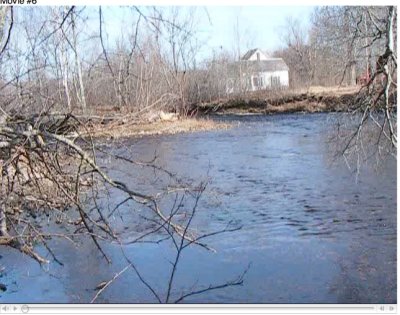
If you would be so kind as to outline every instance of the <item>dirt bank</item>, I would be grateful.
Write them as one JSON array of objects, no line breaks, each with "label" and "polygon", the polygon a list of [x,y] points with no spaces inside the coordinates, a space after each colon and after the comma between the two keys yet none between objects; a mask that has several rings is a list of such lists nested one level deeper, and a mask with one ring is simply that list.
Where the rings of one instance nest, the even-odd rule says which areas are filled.
[{"label": "dirt bank", "polygon": [[285,91],[273,93],[261,92],[256,92],[242,98],[228,99],[218,101],[205,104],[198,105],[198,112],[204,114],[210,114],[214,113],[221,114],[243,114],[247,113],[264,114],[284,113],[305,112],[313,113],[318,112],[348,111],[353,108],[356,103],[357,94],[359,87],[335,88],[313,87],[308,90],[303,90]]},{"label": "dirt bank", "polygon": [[113,108],[98,109],[86,118],[85,130],[80,130],[82,134],[90,134],[94,137],[116,138],[133,137],[138,137],[150,135],[173,134],[185,132],[190,132],[221,129],[227,129],[232,125],[207,118],[208,114],[265,114],[284,113],[307,112],[311,113],[318,112],[346,111],[352,108],[356,102],[358,87],[340,88],[313,87],[307,90],[297,90],[281,91],[274,93],[264,91],[256,92],[248,95],[244,98],[226,99],[208,103],[195,105],[196,118],[183,118],[171,113],[157,112],[151,112],[141,115],[134,114],[127,112],[117,111]]}]

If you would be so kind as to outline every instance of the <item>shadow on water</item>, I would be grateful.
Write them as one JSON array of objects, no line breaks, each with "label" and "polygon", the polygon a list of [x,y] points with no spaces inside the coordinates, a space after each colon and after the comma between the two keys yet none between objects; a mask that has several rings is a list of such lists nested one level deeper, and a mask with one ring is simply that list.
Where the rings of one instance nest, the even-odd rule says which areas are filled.
[{"label": "shadow on water", "polygon": [[[242,230],[212,238],[208,242],[218,253],[211,253],[196,247],[190,248],[185,254],[178,269],[175,295],[191,288],[228,281],[240,273],[251,263],[243,286],[227,288],[191,297],[186,302],[199,303],[396,303],[396,162],[388,160],[377,175],[370,166],[364,167],[357,182],[341,160],[331,164],[325,139],[327,127],[332,119],[331,114],[221,117],[238,123],[238,127],[229,130],[144,138],[128,141],[112,149],[119,153],[147,161],[157,152],[160,164],[183,177],[200,180],[208,177],[212,179],[210,189],[201,201],[195,225],[199,230],[210,231],[221,229],[230,221],[243,226]],[[85,242],[77,249],[66,242],[58,242],[55,250],[64,267],[51,264],[49,272],[42,271],[36,263],[10,250],[2,249],[0,264],[7,267],[7,273],[0,280],[13,289],[1,294],[0,302],[89,302],[94,295],[93,288],[101,281],[109,279],[125,266],[118,246],[108,244],[106,249],[114,263],[108,266],[90,242]],[[170,244],[133,244],[125,249],[148,281],[160,292],[165,292],[173,252]],[[155,301],[133,273],[127,273],[106,290],[97,302],[128,303],[151,303]],[[108,170],[125,181],[151,191],[166,183],[159,179],[148,184],[149,171],[130,170],[122,164],[106,163]],[[128,206],[121,208],[125,239],[133,238],[137,232],[148,229]]]}]

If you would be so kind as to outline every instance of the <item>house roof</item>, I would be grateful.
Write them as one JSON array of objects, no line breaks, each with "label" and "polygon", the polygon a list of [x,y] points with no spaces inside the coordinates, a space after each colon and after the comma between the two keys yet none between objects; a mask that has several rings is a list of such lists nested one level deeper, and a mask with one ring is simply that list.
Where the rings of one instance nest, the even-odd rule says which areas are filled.
[{"label": "house roof", "polygon": [[247,60],[259,49],[255,48],[257,49],[252,49],[245,53],[247,54],[243,55],[242,60]]},{"label": "house roof", "polygon": [[254,71],[258,71],[262,72],[269,71],[282,71],[289,70],[289,68],[282,58],[271,58],[267,60],[255,61],[250,65],[250,69]]},{"label": "house roof", "polygon": [[268,72],[277,71],[287,71],[290,69],[282,58],[270,58],[266,60],[254,61],[243,61],[232,63],[229,68],[233,72],[237,72],[241,67],[241,72],[244,73]]},{"label": "house roof", "polygon": [[252,49],[246,52],[241,59],[241,60],[245,61],[249,61],[251,57],[258,52],[262,55],[260,55],[261,60],[265,60],[270,58],[269,54],[265,51],[260,50],[262,49],[256,48],[254,49]]}]

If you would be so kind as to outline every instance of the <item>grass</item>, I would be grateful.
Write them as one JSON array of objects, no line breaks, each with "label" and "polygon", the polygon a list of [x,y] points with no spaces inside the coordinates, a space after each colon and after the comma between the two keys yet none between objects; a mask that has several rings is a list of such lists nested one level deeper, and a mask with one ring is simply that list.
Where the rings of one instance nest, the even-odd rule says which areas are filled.
[{"label": "grass", "polygon": [[115,139],[129,137],[139,137],[151,135],[174,134],[185,132],[194,132],[212,130],[227,129],[231,127],[230,124],[219,122],[206,118],[185,118],[174,121],[159,121],[151,123],[147,123],[129,122],[116,125],[116,124],[103,125],[98,124],[91,127],[89,129],[93,137],[103,137]]}]

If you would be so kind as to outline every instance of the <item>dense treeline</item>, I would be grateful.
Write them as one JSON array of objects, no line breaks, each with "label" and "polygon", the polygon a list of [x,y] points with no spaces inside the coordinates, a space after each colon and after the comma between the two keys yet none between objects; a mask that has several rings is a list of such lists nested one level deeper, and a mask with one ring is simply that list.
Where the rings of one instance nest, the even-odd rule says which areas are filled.
[{"label": "dense treeline", "polygon": [[124,107],[133,112],[140,112],[152,108],[168,107],[179,112],[184,112],[187,104],[185,89],[187,85],[187,71],[193,68],[195,49],[194,13],[187,10],[183,13],[177,8],[159,10],[155,8],[125,8],[129,22],[122,31],[122,35],[114,43],[108,40],[107,24],[111,8],[44,7],[42,8],[2,8],[3,20],[14,34],[7,46],[7,51],[1,58],[1,95],[2,103],[15,110],[40,110],[52,108],[71,110],[75,108],[85,110],[103,105],[118,108]]},{"label": "dense treeline", "polygon": [[[108,39],[113,19],[117,16],[112,8],[80,7],[3,8],[1,12],[2,16],[3,45],[6,40],[8,30],[13,33],[1,58],[0,81],[0,97],[4,108],[27,111],[54,108],[65,110],[79,109],[84,110],[107,106],[141,113],[146,111],[163,108],[185,114],[193,103],[227,97],[227,80],[233,78],[226,65],[235,60],[235,52],[224,51],[214,54],[206,60],[199,60],[200,43],[197,36],[197,26],[198,16],[195,9],[171,8],[147,8],[131,7],[121,8],[126,14],[126,22],[119,36]],[[315,85],[330,86],[340,84],[352,85],[368,70],[370,75],[378,71],[377,64],[378,58],[384,54],[387,41],[389,7],[355,7],[319,7],[314,11],[308,28],[303,27],[299,21],[289,18],[284,28],[284,47],[273,54],[284,58],[290,69],[290,84],[292,88]],[[393,32],[393,49],[396,56],[396,37],[397,13],[394,9]],[[396,69],[391,63],[390,70],[393,78]]]},{"label": "dense treeline", "polygon": [[[297,20],[289,18],[284,28],[283,35],[285,47],[281,50],[274,53],[278,56],[283,57],[291,69],[291,86],[303,86],[318,85],[331,86],[340,84],[349,85],[355,85],[358,77],[364,74],[368,70],[371,76],[380,69],[377,65],[378,58],[385,53],[389,27],[393,32],[393,53],[397,55],[396,49],[397,43],[397,13],[394,8],[392,25],[389,20],[391,7],[354,6],[344,7],[325,6],[315,9],[310,19],[309,27],[305,27]],[[391,65],[390,71],[395,74],[396,65]]]}]

